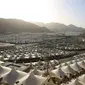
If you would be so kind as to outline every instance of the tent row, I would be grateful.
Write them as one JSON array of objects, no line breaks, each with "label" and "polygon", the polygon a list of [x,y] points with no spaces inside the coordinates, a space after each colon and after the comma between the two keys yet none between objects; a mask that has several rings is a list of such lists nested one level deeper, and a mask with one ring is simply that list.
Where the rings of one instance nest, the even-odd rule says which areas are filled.
[{"label": "tent row", "polygon": [[60,66],[55,69],[51,70],[48,70],[48,73],[48,74],[44,76],[44,75],[47,71],[47,70],[39,71],[41,70],[35,69],[32,70],[28,73],[27,73],[17,70],[14,68],[11,69],[7,67],[1,66],[0,67],[0,77],[2,82],[5,82],[9,84],[10,85],[15,85],[13,84],[18,85],[56,85],[56,83],[61,84],[66,82],[72,79],[78,78],[77,77],[82,75],[85,74],[85,63],[82,58],[82,61],[81,59],[78,61],[73,62],[75,63],[64,65],[66,66]]},{"label": "tent row", "polygon": [[[41,71],[36,69],[32,70],[31,73],[26,76],[18,81],[18,84],[15,85],[55,85],[59,84],[59,85],[63,83],[65,83],[71,80],[72,79],[74,79],[78,77],[79,76],[83,75],[85,72],[84,73],[85,69],[85,62],[83,61],[78,61],[80,62],[76,62],[72,64],[66,66],[60,67],[56,68],[58,69],[51,70],[49,71],[49,75],[45,77],[45,75],[43,78],[43,73],[44,75],[45,71]],[[40,77],[42,80],[43,81],[39,80],[38,80]],[[41,83],[39,82],[41,81],[42,82]],[[36,79],[37,77],[38,79]],[[37,83],[34,83],[35,82]]]},{"label": "tent row", "polygon": [[85,74],[75,79],[70,82],[68,82],[70,83],[65,85],[85,85]]}]

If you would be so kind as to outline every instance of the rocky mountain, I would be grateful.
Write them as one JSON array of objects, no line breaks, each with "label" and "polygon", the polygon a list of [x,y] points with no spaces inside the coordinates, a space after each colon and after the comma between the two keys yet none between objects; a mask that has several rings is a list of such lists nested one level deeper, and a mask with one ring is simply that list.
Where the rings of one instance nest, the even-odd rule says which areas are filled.
[{"label": "rocky mountain", "polygon": [[21,32],[28,32],[35,33],[46,32],[50,32],[50,30],[46,29],[48,28],[37,26],[39,25],[34,24],[30,22],[22,21],[24,20],[14,19],[6,19],[0,18],[0,33],[13,32],[14,33],[18,32],[16,33]]},{"label": "rocky mountain", "polygon": [[69,31],[80,32],[85,32],[85,28],[75,26],[75,25],[70,24],[69,26],[68,24],[68,29]]},{"label": "rocky mountain", "polygon": [[52,31],[57,32],[63,32],[67,30],[68,29],[66,25],[58,23],[46,23],[45,26],[46,27]]}]

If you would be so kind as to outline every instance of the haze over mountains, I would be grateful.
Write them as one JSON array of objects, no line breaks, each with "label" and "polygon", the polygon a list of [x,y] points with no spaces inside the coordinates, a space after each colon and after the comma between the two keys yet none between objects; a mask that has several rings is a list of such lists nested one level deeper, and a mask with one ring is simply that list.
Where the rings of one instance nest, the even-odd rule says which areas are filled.
[{"label": "haze over mountains", "polygon": [[55,22],[49,23],[45,23],[45,24],[38,22],[37,22],[34,24],[41,26],[42,27],[43,26],[54,32],[85,32],[85,28],[79,27],[76,26],[71,24],[69,25],[67,25],[59,23],[53,23]]},{"label": "haze over mountains", "polygon": [[55,32],[85,32],[85,29],[81,27],[77,27],[77,26],[71,24],[67,26],[67,25],[62,24],[58,23],[45,23],[45,24],[41,22],[27,22],[22,20],[16,19],[6,19],[0,18],[0,33],[5,33],[9,32],[16,33],[26,32],[35,33],[39,33],[48,32],[46,33]]}]

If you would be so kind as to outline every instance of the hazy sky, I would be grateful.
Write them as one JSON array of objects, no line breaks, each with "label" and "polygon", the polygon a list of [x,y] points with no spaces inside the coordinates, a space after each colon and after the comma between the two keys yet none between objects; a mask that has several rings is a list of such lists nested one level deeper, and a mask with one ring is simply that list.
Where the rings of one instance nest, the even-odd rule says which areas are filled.
[{"label": "hazy sky", "polygon": [[85,0],[0,0],[0,17],[3,18],[15,18],[22,19],[28,21],[46,22],[57,22],[67,24],[73,24],[79,26],[85,27]]}]

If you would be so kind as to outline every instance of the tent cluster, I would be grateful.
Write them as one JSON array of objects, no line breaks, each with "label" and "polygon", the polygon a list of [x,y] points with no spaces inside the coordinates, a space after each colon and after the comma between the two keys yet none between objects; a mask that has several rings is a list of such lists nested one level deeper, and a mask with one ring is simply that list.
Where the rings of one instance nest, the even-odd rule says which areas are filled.
[{"label": "tent cluster", "polygon": [[[53,73],[58,77],[61,79],[60,83],[58,82],[59,85],[85,85],[84,81],[85,83],[84,78],[85,80],[84,76],[85,78],[85,63],[84,58],[79,58],[81,59],[77,59],[73,60],[63,63],[60,65],[56,66],[57,69],[52,70],[52,74]],[[78,79],[78,77],[79,77],[79,78]]]},{"label": "tent cluster", "polygon": [[[36,68],[40,70],[46,70],[47,69],[47,65],[48,63],[45,61],[40,61],[36,62],[32,62],[28,63],[23,63],[24,67],[25,66],[27,67],[22,71],[29,72],[30,69],[32,69]],[[54,59],[55,60],[50,60],[49,63],[49,65],[48,65],[50,69],[54,69],[56,65],[60,64],[59,63],[58,61]]]},{"label": "tent cluster", "polygon": [[82,75],[75,79],[70,82],[68,82],[70,83],[65,85],[85,85],[85,74],[83,75]]},{"label": "tent cluster", "polygon": [[8,83],[10,85],[63,85],[61,84],[68,85],[84,85],[85,83],[85,63],[84,58],[80,58],[78,59],[69,61],[61,64],[62,65],[57,65],[55,69],[50,69],[41,71],[41,70],[36,69],[36,68],[32,70],[28,73],[17,70],[15,68],[11,68],[13,69],[7,67],[1,66],[0,67],[0,81],[3,82]]}]

